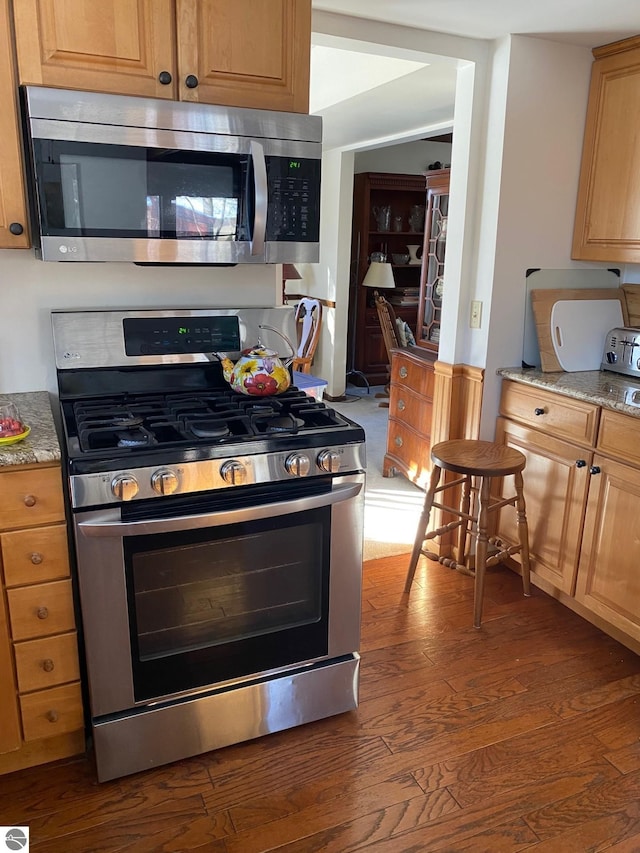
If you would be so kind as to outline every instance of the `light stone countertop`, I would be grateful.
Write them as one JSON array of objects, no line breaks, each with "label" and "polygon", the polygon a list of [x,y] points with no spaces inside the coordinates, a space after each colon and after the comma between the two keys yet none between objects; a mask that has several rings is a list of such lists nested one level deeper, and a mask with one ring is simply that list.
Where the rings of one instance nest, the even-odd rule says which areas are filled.
[{"label": "light stone countertop", "polygon": [[61,458],[61,452],[52,412],[49,394],[46,390],[11,394],[0,394],[0,398],[9,400],[17,406],[21,421],[32,429],[28,437],[14,444],[0,445],[0,468],[29,464],[59,462]]},{"label": "light stone countertop", "polygon": [[[546,372],[533,368],[499,368],[496,373],[505,378],[585,401],[640,418],[640,380],[609,371],[557,372]],[[634,405],[629,401],[637,398],[638,404]]]}]

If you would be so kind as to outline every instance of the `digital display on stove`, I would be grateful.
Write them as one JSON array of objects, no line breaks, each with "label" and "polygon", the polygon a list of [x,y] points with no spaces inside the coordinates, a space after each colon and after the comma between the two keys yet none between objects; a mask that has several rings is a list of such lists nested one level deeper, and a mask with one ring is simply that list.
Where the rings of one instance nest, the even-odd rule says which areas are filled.
[{"label": "digital display on stove", "polygon": [[127,356],[166,355],[225,351],[234,352],[239,351],[241,346],[239,320],[237,316],[186,316],[182,317],[138,318],[123,318],[125,351]]}]

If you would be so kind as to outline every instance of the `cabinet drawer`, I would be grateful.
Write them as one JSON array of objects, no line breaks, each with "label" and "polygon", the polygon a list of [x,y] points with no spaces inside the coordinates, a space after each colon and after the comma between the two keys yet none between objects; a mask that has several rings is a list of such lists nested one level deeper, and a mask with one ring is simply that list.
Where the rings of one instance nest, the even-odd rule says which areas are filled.
[{"label": "cabinet drawer", "polygon": [[52,526],[8,532],[0,535],[0,543],[6,586],[9,587],[41,582],[69,576],[69,562],[66,525],[62,524]]},{"label": "cabinet drawer", "polygon": [[603,453],[620,458],[635,465],[640,465],[640,420],[630,416],[608,410],[602,410],[598,435],[597,448]]},{"label": "cabinet drawer", "polygon": [[419,473],[431,468],[430,455],[431,444],[429,435],[418,434],[405,424],[391,417],[388,424],[387,446],[387,453],[402,460],[412,471]]},{"label": "cabinet drawer", "polygon": [[25,742],[62,734],[82,729],[84,724],[81,691],[79,683],[75,683],[46,690],[39,691],[20,697],[23,731]]},{"label": "cabinet drawer", "polygon": [[595,444],[599,415],[599,406],[514,382],[504,381],[502,387],[500,414],[558,437],[568,438],[573,442],[588,446]]},{"label": "cabinet drawer", "polygon": [[49,583],[7,590],[12,638],[17,641],[67,632],[75,629],[75,623],[71,584],[71,580],[62,580]]},{"label": "cabinet drawer", "polygon": [[432,399],[434,386],[434,374],[432,362],[415,362],[402,353],[394,352],[392,361],[391,382],[399,388],[408,388],[425,397]]},{"label": "cabinet drawer", "polygon": [[426,399],[417,395],[409,389],[404,387],[392,386],[389,405],[389,415],[404,422],[420,433],[430,432],[431,423],[432,403],[430,399]]},{"label": "cabinet drawer", "polygon": [[14,644],[14,649],[19,691],[23,693],[52,687],[80,679],[76,633],[66,634]]},{"label": "cabinet drawer", "polygon": [[40,467],[26,471],[3,472],[0,476],[0,525],[3,530],[46,524],[65,520],[60,467]]}]

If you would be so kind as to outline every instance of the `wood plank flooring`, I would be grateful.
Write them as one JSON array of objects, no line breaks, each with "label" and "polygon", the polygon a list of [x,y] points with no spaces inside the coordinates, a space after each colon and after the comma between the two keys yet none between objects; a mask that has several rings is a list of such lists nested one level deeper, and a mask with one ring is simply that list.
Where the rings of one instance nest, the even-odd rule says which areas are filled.
[{"label": "wood plank flooring", "polygon": [[422,558],[410,597],[402,594],[408,555],[371,561],[364,568],[361,701],[356,711],[105,784],[97,784],[90,756],[0,777],[0,824],[30,825],[32,853],[190,852],[199,853],[307,853],[465,851],[558,853],[611,850],[620,853],[640,851],[640,659],[537,589],[525,600],[518,577],[500,566],[488,573],[482,629],[472,628],[473,580]]}]

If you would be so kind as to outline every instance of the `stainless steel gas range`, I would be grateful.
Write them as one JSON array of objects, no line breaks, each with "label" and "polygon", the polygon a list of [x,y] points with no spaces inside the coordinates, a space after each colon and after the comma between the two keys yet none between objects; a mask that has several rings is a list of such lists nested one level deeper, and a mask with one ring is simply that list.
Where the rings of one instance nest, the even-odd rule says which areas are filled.
[{"label": "stainless steel gas range", "polygon": [[54,312],[52,319],[87,671],[92,731],[99,780],[103,781],[356,708],[358,699],[361,581],[365,464],[363,428],[293,387],[276,397],[246,397],[229,389],[213,351],[237,351],[258,341],[277,350],[284,336],[293,335],[293,309],[275,309]]}]

